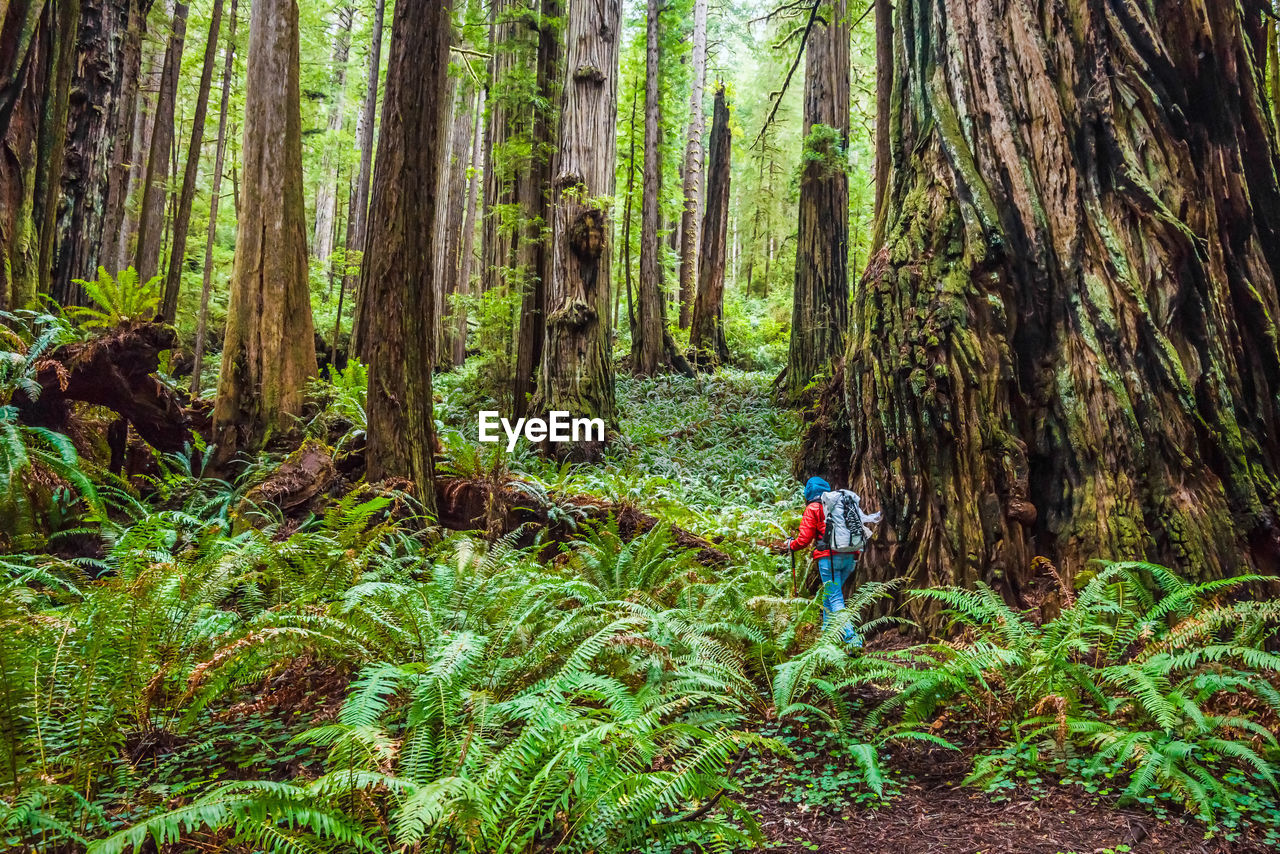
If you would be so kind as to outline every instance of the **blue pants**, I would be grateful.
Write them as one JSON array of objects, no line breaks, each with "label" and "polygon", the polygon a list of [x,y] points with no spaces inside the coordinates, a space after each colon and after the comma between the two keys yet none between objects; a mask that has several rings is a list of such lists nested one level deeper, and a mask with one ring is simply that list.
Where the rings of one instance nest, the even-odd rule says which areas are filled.
[{"label": "blue pants", "polygon": [[[856,563],[853,554],[836,554],[831,556],[818,559],[819,575],[824,587],[823,620],[824,631],[833,615],[844,610],[843,584],[854,572]],[[862,647],[862,640],[854,628],[850,626],[845,629],[844,638],[845,642],[857,647]]]}]

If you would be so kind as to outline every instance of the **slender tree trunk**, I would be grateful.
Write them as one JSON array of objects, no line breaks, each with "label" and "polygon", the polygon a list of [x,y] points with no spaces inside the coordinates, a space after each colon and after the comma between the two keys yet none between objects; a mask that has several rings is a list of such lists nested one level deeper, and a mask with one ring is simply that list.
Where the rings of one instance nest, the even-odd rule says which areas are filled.
[{"label": "slender tree trunk", "polygon": [[301,414],[305,382],[316,373],[315,337],[310,302],[301,148],[298,9],[295,0],[255,0],[251,8],[242,157],[244,176],[218,396],[214,413],[215,462],[226,466],[239,451],[255,452],[271,436],[295,430],[294,418]]},{"label": "slender tree trunk", "polygon": [[332,57],[332,99],[328,113],[326,145],[321,168],[322,176],[317,193],[315,223],[312,244],[312,256],[327,263],[334,250],[339,183],[339,159],[337,150],[343,125],[348,64],[354,9],[353,5],[341,5],[336,9],[337,21]]},{"label": "slender tree trunk", "polygon": [[892,166],[890,129],[892,110],[893,78],[893,0],[874,0],[875,15],[876,107],[874,165],[875,194],[874,199],[874,220],[871,247],[872,254],[883,245],[887,213],[887,197]]},{"label": "slender tree trunk", "polygon": [[700,275],[692,320],[690,338],[693,365],[707,370],[728,362],[729,354],[724,329],[724,306],[726,237],[729,215],[731,135],[729,125],[729,112],[723,84],[715,92],[712,131],[711,129],[705,222],[702,231]]},{"label": "slender tree trunk", "polygon": [[780,379],[783,397],[792,402],[841,355],[848,322],[848,228],[849,206],[846,146],[848,142],[850,94],[849,24],[846,0],[836,0],[823,11],[831,20],[820,20],[814,27],[807,46],[804,104],[804,164],[800,182],[799,221],[792,326],[787,365]]},{"label": "slender tree trunk", "polygon": [[690,102],[690,122],[684,162],[684,203],[680,231],[680,252],[679,321],[682,328],[689,327],[696,283],[700,280],[698,250],[701,242],[699,208],[703,154],[703,95],[706,73],[707,33],[707,12],[708,0],[694,0],[694,12],[692,56],[692,82]]},{"label": "slender tree trunk", "polygon": [[52,284],[57,213],[62,194],[62,184],[66,162],[66,147],[71,85],[74,71],[81,9],[80,3],[54,3],[51,10],[53,43],[52,57],[55,64],[50,75],[51,87],[46,94],[42,117],[41,144],[37,154],[36,193],[37,208],[34,221],[38,230],[39,258],[37,289],[39,293],[49,294]]},{"label": "slender tree trunk", "polygon": [[641,215],[641,237],[637,324],[633,330],[632,353],[632,369],[639,376],[651,375],[672,366],[688,374],[689,368],[682,355],[677,353],[666,323],[666,300],[663,291],[660,257],[661,190],[660,25],[661,0],[648,0],[645,107],[645,137]]},{"label": "slender tree trunk", "polygon": [[514,412],[518,418],[527,412],[529,398],[535,392],[535,373],[541,363],[546,329],[547,296],[546,283],[552,274],[552,259],[546,230],[552,215],[551,185],[553,176],[550,152],[554,149],[557,119],[550,105],[556,103],[561,86],[558,80],[562,54],[561,33],[562,3],[558,0],[541,0],[539,27],[537,86],[541,102],[548,106],[535,108],[532,132],[535,155],[528,174],[530,185],[525,193],[533,210],[523,238],[531,274],[527,280],[522,303],[514,389]]},{"label": "slender tree trunk", "polygon": [[167,44],[157,101],[146,171],[143,182],[135,266],[142,281],[146,281],[157,274],[164,233],[164,214],[169,163],[175,132],[174,116],[189,5],[180,1],[175,3],[170,35]]},{"label": "slender tree trunk", "polygon": [[466,290],[459,274],[462,262],[461,255],[468,203],[468,175],[474,157],[476,123],[476,94],[469,77],[459,78],[451,130],[448,165],[441,172],[444,192],[442,199],[443,208],[438,218],[438,247],[437,278],[442,294],[437,313],[439,364],[443,367],[453,366],[458,350],[456,337],[460,334],[465,335],[465,326],[459,326],[457,316],[461,309],[454,297]]},{"label": "slender tree trunk", "polygon": [[636,173],[635,162],[636,149],[635,128],[639,97],[639,85],[634,90],[629,127],[628,177],[622,239],[623,243],[624,273],[627,307],[628,329],[633,338],[636,334],[636,320],[633,303],[632,230]]},{"label": "slender tree trunk", "polygon": [[75,95],[70,102],[61,192],[62,200],[58,206],[53,275],[50,295],[62,305],[77,305],[84,299],[83,290],[74,280],[93,277],[103,255],[103,234],[116,128],[132,119],[131,106],[121,103],[129,88],[136,92],[138,70],[136,44],[130,58],[130,29],[137,14],[137,0],[109,0],[103,3],[83,4],[71,88]]},{"label": "slender tree trunk", "polygon": [[136,240],[138,231],[140,202],[138,189],[145,176],[147,155],[150,150],[150,141],[154,126],[154,96],[159,90],[159,81],[163,74],[163,50],[152,40],[148,39],[143,42],[142,54],[147,71],[144,76],[149,86],[144,90],[140,81],[129,146],[127,173],[125,177],[121,227],[115,239],[116,270],[134,266]]},{"label": "slender tree trunk", "polygon": [[450,259],[449,245],[451,233],[459,217],[455,217],[455,211],[460,211],[461,198],[454,198],[459,169],[457,164],[465,161],[464,147],[469,140],[460,141],[461,132],[458,126],[469,119],[468,93],[459,77],[451,75],[446,85],[445,108],[445,132],[441,134],[442,144],[442,161],[437,176],[437,197],[440,210],[436,218],[431,247],[434,281],[436,285],[434,312],[436,326],[434,339],[437,345],[436,362],[442,368],[452,349],[446,324],[446,317],[452,277],[449,273]]},{"label": "slender tree trunk", "polygon": [[1098,4],[1075,0],[1042,9],[986,0],[900,0],[895,41],[893,168],[885,243],[857,290],[846,368],[856,488],[886,514],[885,558],[868,562],[874,576],[906,577],[914,584],[992,583],[1018,602],[1035,554],[1048,555],[1069,576],[1092,559],[1151,559],[1202,579],[1254,567],[1273,573],[1280,565],[1275,501],[1280,487],[1280,301],[1275,280],[1280,267],[1280,158],[1254,58],[1262,55],[1263,21],[1256,4]]},{"label": "slender tree trunk", "polygon": [[[349,217],[346,251],[347,287],[354,287],[363,267],[363,258],[367,245],[367,224],[380,77],[380,65],[386,0],[375,0],[375,4],[366,92],[359,124],[360,166]],[[364,300],[357,300],[350,350],[362,358],[366,358],[361,339],[361,318],[359,312]],[[353,270],[352,259],[359,257],[359,267]]]},{"label": "slender tree trunk", "polygon": [[411,480],[426,512],[434,511],[432,370],[434,365],[434,288],[431,258],[421,248],[430,244],[439,206],[436,191],[446,107],[445,97],[452,23],[449,1],[395,4],[385,112],[373,192],[370,245],[379,247],[362,269],[361,299],[366,303],[361,313],[370,323],[367,345],[369,368],[367,469],[370,481],[400,476]]},{"label": "slender tree trunk", "polygon": [[195,193],[210,91],[216,57],[223,4],[223,0],[213,0],[209,31],[204,56],[200,86],[193,117],[192,130],[184,171],[183,183],[174,218],[172,246],[161,306],[161,320],[171,323],[175,320],[183,270],[190,219]]},{"label": "slender tree trunk", "polygon": [[[561,101],[561,121],[552,218],[552,272],[548,285],[546,337],[535,407],[536,412],[567,411],[577,417],[602,419],[610,430],[616,429],[614,379],[610,345],[610,239],[612,232],[608,204],[597,201],[614,195],[618,73],[621,0],[569,0],[566,73]],[[569,459],[592,460],[599,458],[605,443],[582,435],[580,441],[544,446],[544,450]]]},{"label": "slender tree trunk", "polygon": [[211,180],[210,211],[207,228],[202,288],[195,346],[191,393],[193,399],[198,397],[202,389],[201,382],[204,356],[207,344],[207,334],[209,305],[212,288],[213,256],[216,239],[221,188],[227,142],[226,132],[232,79],[234,71],[235,33],[237,24],[238,0],[231,0],[227,40],[225,48],[214,169]]},{"label": "slender tree trunk", "polygon": [[[461,295],[471,294],[472,266],[474,262],[474,240],[477,229],[477,213],[479,205],[479,192],[484,179],[479,170],[483,162],[484,118],[484,91],[479,89],[476,94],[469,184],[463,228],[457,277],[456,292]],[[454,367],[462,366],[466,357],[468,326],[465,305],[460,304],[455,311],[452,359]]]},{"label": "slender tree trunk", "polygon": [[112,126],[111,161],[106,182],[104,207],[99,242],[102,248],[98,262],[115,273],[127,263],[120,252],[121,238],[124,231],[127,200],[135,152],[139,143],[135,127],[141,100],[139,94],[142,71],[142,48],[147,16],[152,0],[130,0],[119,69],[119,92],[118,105]]}]

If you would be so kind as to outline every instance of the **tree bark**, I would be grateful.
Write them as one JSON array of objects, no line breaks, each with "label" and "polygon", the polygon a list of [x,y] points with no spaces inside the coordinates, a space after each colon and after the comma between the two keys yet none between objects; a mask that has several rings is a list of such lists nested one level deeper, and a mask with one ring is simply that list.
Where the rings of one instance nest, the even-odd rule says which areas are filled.
[{"label": "tree bark", "polygon": [[886,241],[857,290],[847,363],[855,487],[887,516],[883,559],[870,560],[871,577],[905,576],[918,585],[992,583],[1017,601],[1033,554],[1047,555],[1069,575],[1093,559],[1150,558],[1199,578],[1280,566],[1276,513],[1280,468],[1280,362],[1276,276],[1280,266],[1280,162],[1254,57],[1262,56],[1263,22],[1258,4],[1132,4],[1062,3],[1042,10],[984,0],[901,0],[895,44],[893,162]]},{"label": "tree bark", "polygon": [[101,248],[98,263],[117,273],[125,264],[119,250],[124,227],[130,176],[133,169],[133,154],[138,144],[134,128],[139,109],[139,94],[142,71],[142,46],[151,0],[128,0],[128,13],[119,68],[119,89],[118,106],[114,120],[111,147],[111,161],[106,182],[104,208],[99,241]]},{"label": "tree bark", "polygon": [[[602,418],[608,431],[617,430],[614,381],[610,342],[611,226],[608,201],[614,193],[618,76],[621,24],[621,0],[568,0],[567,47],[556,174],[553,183],[551,274],[548,279],[546,337],[534,407],[536,412],[567,411],[577,418]],[[566,459],[597,460],[606,443],[582,436],[582,441],[544,446],[544,450]]]},{"label": "tree bark", "polygon": [[450,138],[445,168],[441,169],[442,210],[437,219],[437,283],[441,290],[441,298],[437,304],[438,362],[442,367],[451,367],[456,359],[458,334],[465,334],[465,326],[459,326],[457,315],[461,308],[452,297],[463,291],[464,286],[460,278],[461,254],[468,202],[468,174],[472,164],[476,126],[476,94],[468,76],[458,78],[452,119],[449,124]]},{"label": "tree bark", "polygon": [[[358,127],[360,151],[360,166],[349,215],[346,248],[347,259],[344,287],[354,287],[363,266],[363,256],[367,246],[367,223],[377,114],[381,52],[386,0],[375,0],[375,6],[365,98]],[[357,300],[350,350],[362,358],[366,358],[360,336],[360,306],[363,300]],[[352,259],[358,252],[360,260],[359,267],[353,274]]]},{"label": "tree bark", "polygon": [[189,5],[180,1],[175,3],[170,35],[167,44],[157,100],[146,170],[143,182],[135,265],[141,281],[146,282],[157,274],[164,233],[164,209],[167,196],[166,188],[175,130],[174,116]]},{"label": "tree bark", "polygon": [[514,391],[514,413],[518,418],[526,414],[530,396],[535,392],[535,373],[541,362],[546,329],[547,296],[546,283],[551,275],[551,255],[546,235],[551,216],[551,196],[552,166],[550,153],[555,147],[556,118],[550,105],[558,101],[558,76],[562,53],[560,20],[563,11],[560,0],[541,0],[538,28],[537,90],[541,105],[534,108],[532,131],[533,159],[528,170],[528,186],[524,193],[532,210],[522,238],[524,266],[528,268],[520,316]]},{"label": "tree bark", "polygon": [[213,254],[216,239],[222,178],[224,167],[227,140],[226,131],[232,78],[234,70],[235,36],[237,22],[238,0],[231,0],[226,47],[224,51],[224,60],[214,168],[211,181],[209,221],[207,227],[201,298],[194,353],[191,395],[192,399],[199,398],[204,355],[207,344],[207,335],[209,304],[212,288]]},{"label": "tree bark", "polygon": [[849,24],[846,0],[837,0],[823,10],[830,20],[818,19],[808,40],[804,100],[804,163],[800,181],[798,240],[791,334],[787,365],[780,379],[782,396],[792,402],[841,355],[848,322],[848,228],[849,206],[847,164],[850,94]]},{"label": "tree bark", "polygon": [[139,14],[137,0],[109,0],[103,3],[83,4],[70,93],[60,201],[57,211],[53,275],[50,294],[60,305],[76,305],[84,301],[83,289],[73,280],[94,277],[102,256],[109,183],[117,128],[132,122],[132,102],[124,103],[130,89],[136,93],[138,66],[137,44],[130,41]]},{"label": "tree bark", "polygon": [[660,251],[661,146],[660,60],[661,56],[660,25],[661,0],[648,0],[645,99],[645,132],[642,180],[641,235],[636,325],[633,330],[632,353],[632,370],[639,376],[652,375],[671,367],[690,374],[687,363],[677,351],[667,326],[666,301],[663,291]]},{"label": "tree bark", "polygon": [[694,0],[694,18],[692,36],[692,83],[690,101],[690,122],[684,162],[683,210],[680,229],[680,250],[679,321],[682,328],[689,328],[696,284],[699,280],[699,266],[698,249],[701,243],[699,209],[703,160],[703,134],[704,130],[703,99],[706,71],[708,0]]},{"label": "tree bark", "polygon": [[353,5],[341,5],[335,10],[338,18],[332,55],[332,92],[326,127],[327,135],[321,170],[322,175],[317,193],[315,221],[312,245],[312,256],[326,263],[334,251],[339,183],[339,158],[336,150],[343,125],[348,64],[354,9]]},{"label": "tree bark", "polygon": [[892,111],[893,77],[893,0],[874,0],[875,24],[876,104],[874,166],[875,193],[874,200],[874,222],[870,251],[875,252],[883,245],[887,213],[887,198],[892,164],[890,127]]},{"label": "tree bark", "polygon": [[214,422],[215,462],[224,466],[240,451],[257,451],[269,437],[295,430],[294,418],[301,414],[305,382],[316,373],[314,329],[310,301],[301,155],[298,10],[295,0],[256,0],[251,8],[242,157],[243,171],[235,257]]},{"label": "tree bark", "polygon": [[710,145],[705,220],[702,232],[700,273],[690,332],[691,360],[695,367],[709,370],[728,361],[729,353],[724,330],[724,301],[726,244],[729,213],[731,137],[729,109],[722,83],[715,95]]},{"label": "tree bark", "polygon": [[394,14],[384,117],[373,191],[370,245],[379,247],[363,267],[361,294],[364,305],[361,313],[370,325],[366,343],[369,368],[367,471],[370,480],[400,477],[409,479],[428,514],[434,511],[432,370],[434,366],[434,275],[430,255],[421,248],[429,246],[438,213],[437,180],[446,110],[446,88],[452,23],[449,0],[436,3],[397,3]]},{"label": "tree bark", "polygon": [[162,297],[160,319],[171,324],[175,320],[185,258],[191,212],[195,193],[211,84],[216,56],[223,4],[223,0],[213,0],[209,31],[203,60],[201,80],[193,117],[192,132],[185,164],[183,181],[174,218],[172,248],[169,255],[169,264]]},{"label": "tree bark", "polygon": [[[476,92],[475,115],[469,171],[470,177],[457,270],[456,294],[465,295],[471,294],[472,266],[474,262],[474,240],[477,229],[476,221],[479,204],[479,194],[483,178],[479,171],[483,160],[484,91],[480,90]],[[455,308],[452,358],[454,368],[463,365],[466,357],[468,333],[468,323],[465,305],[460,305]]]}]

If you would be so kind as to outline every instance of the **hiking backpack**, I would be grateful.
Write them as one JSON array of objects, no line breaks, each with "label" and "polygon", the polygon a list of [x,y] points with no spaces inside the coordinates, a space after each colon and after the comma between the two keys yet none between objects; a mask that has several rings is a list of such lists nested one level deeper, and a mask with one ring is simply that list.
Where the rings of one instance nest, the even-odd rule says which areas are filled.
[{"label": "hiking backpack", "polygon": [[820,496],[825,518],[824,540],[827,548],[834,553],[855,553],[863,550],[872,533],[868,525],[880,522],[880,513],[869,515],[864,513],[860,505],[860,497],[852,491],[843,489],[826,492]]}]

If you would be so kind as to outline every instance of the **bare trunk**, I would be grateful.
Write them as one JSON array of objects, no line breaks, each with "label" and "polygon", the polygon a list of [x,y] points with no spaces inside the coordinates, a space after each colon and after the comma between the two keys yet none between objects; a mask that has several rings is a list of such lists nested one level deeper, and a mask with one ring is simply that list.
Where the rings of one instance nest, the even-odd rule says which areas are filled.
[{"label": "bare trunk", "polygon": [[846,0],[838,0],[825,10],[831,20],[818,20],[807,45],[804,109],[804,164],[800,182],[799,219],[792,326],[787,365],[780,379],[783,398],[793,401],[817,378],[828,372],[833,362],[841,356],[848,319],[848,185],[846,148],[849,136],[850,73],[849,47],[850,37]]},{"label": "bare trunk", "polygon": [[256,452],[268,438],[296,430],[295,417],[301,414],[305,382],[316,373],[315,337],[310,302],[301,152],[298,9],[295,0],[257,0],[251,6],[242,159],[244,169],[235,258],[214,423],[217,463],[227,465],[238,452]]},{"label": "bare trunk", "polygon": [[1158,15],[1143,4],[1063,3],[1039,11],[985,0],[901,0],[895,44],[893,162],[885,242],[857,290],[847,368],[855,486],[886,514],[885,554],[868,564],[876,576],[905,576],[914,584],[992,583],[1017,602],[1033,555],[1046,554],[1070,575],[1092,559],[1151,558],[1199,578],[1280,565],[1275,498],[1280,480],[1280,353],[1277,348],[1280,193],[1275,136],[1253,57],[1262,55],[1263,23],[1255,4],[1162,4]]},{"label": "bare trunk", "polygon": [[314,233],[312,243],[312,256],[327,263],[334,250],[339,183],[339,158],[336,149],[343,125],[347,75],[354,7],[349,4],[336,8],[338,21],[332,55],[332,101],[328,112],[326,145],[321,168],[322,176],[317,193]]},{"label": "bare trunk", "polygon": [[724,89],[722,84],[716,91],[710,143],[705,224],[702,232],[700,274],[690,333],[691,360],[696,368],[711,369],[728,361],[729,355],[724,329],[724,306],[726,239],[729,213],[731,136],[729,125],[729,112]]},{"label": "bare trunk", "polygon": [[[478,172],[483,162],[484,91],[476,92],[475,114],[470,165],[470,176],[460,251],[457,266],[456,292],[461,295],[469,295],[471,291],[472,268],[474,260],[474,240],[477,229],[477,213],[479,205],[479,191],[484,177]],[[452,360],[455,367],[463,365],[466,357],[468,326],[465,306],[459,305],[455,310]]]},{"label": "bare trunk", "polygon": [[201,298],[196,335],[191,393],[192,398],[197,398],[202,390],[201,383],[204,356],[207,344],[207,334],[209,303],[212,289],[213,255],[216,238],[222,178],[227,144],[227,121],[232,78],[234,69],[235,34],[237,22],[238,0],[231,0],[227,40],[225,50],[214,168],[211,182],[210,211],[207,229]]},{"label": "bare trunk", "polygon": [[699,208],[703,154],[704,117],[702,104],[706,73],[707,31],[707,12],[708,0],[694,0],[694,14],[692,56],[692,87],[690,101],[690,123],[684,163],[684,205],[680,230],[680,254],[679,321],[682,328],[689,327],[696,283],[699,279],[698,249],[701,243]]},{"label": "bare trunk", "polygon": [[437,218],[438,282],[442,292],[437,314],[438,332],[438,360],[442,367],[453,366],[458,350],[457,336],[465,334],[465,326],[457,323],[461,308],[455,297],[466,290],[460,275],[462,247],[468,212],[468,174],[473,162],[477,126],[476,95],[468,77],[459,80],[448,150],[449,158],[441,174],[444,192],[442,213]]},{"label": "bare trunk", "polygon": [[426,513],[434,510],[432,370],[434,366],[434,285],[431,258],[419,248],[430,245],[438,211],[437,182],[446,109],[446,88],[451,30],[450,2],[395,4],[384,119],[372,197],[370,245],[378,247],[362,270],[362,315],[370,324],[366,346],[369,366],[367,470],[369,479],[409,478]]},{"label": "bare trunk", "polygon": [[200,86],[193,118],[192,131],[185,164],[183,182],[174,218],[172,246],[161,306],[160,320],[171,323],[175,320],[183,270],[185,263],[186,246],[192,206],[194,199],[210,91],[216,56],[223,4],[223,0],[213,0],[209,31],[204,56]]},{"label": "bare trunk", "polygon": [[161,75],[145,176],[143,180],[135,266],[142,281],[146,281],[157,274],[164,235],[164,213],[169,165],[175,133],[174,116],[189,5],[183,2],[176,2]]},{"label": "bare trunk", "polygon": [[[566,411],[579,418],[600,418],[610,430],[616,429],[614,379],[610,345],[610,269],[612,224],[609,220],[609,204],[597,201],[613,196],[621,6],[619,0],[569,0],[566,60],[556,174],[552,186],[554,201],[552,220],[552,272],[548,280],[546,338],[534,409],[538,412]],[[544,450],[569,459],[594,460],[602,453],[605,442],[581,435],[575,442],[544,446]]]},{"label": "bare trunk", "polygon": [[648,0],[645,105],[645,136],[641,215],[641,236],[637,323],[633,330],[632,353],[632,369],[639,376],[652,375],[673,366],[687,373],[689,369],[681,354],[677,353],[667,325],[660,259],[661,188],[660,107],[660,0]]},{"label": "bare trunk", "polygon": [[125,215],[133,165],[140,141],[136,126],[142,100],[139,94],[142,71],[142,49],[148,11],[152,0],[130,0],[119,68],[119,99],[112,126],[111,161],[106,182],[104,207],[99,242],[101,246],[100,257],[96,262],[114,273],[127,264],[120,249],[125,228]]},{"label": "bare trunk", "polygon": [[875,17],[876,107],[874,169],[875,190],[874,203],[874,220],[871,248],[873,253],[883,245],[887,207],[887,196],[892,165],[890,128],[892,111],[893,73],[893,0],[874,0]]},{"label": "bare trunk", "polygon": [[[361,275],[364,253],[367,247],[367,222],[377,114],[381,52],[386,0],[375,0],[375,8],[366,91],[359,124],[360,166],[349,216],[346,252],[345,288],[354,288]],[[360,307],[363,301],[357,299],[350,350],[364,359],[363,344],[360,339],[361,328]],[[358,266],[351,263],[358,259]]]}]

